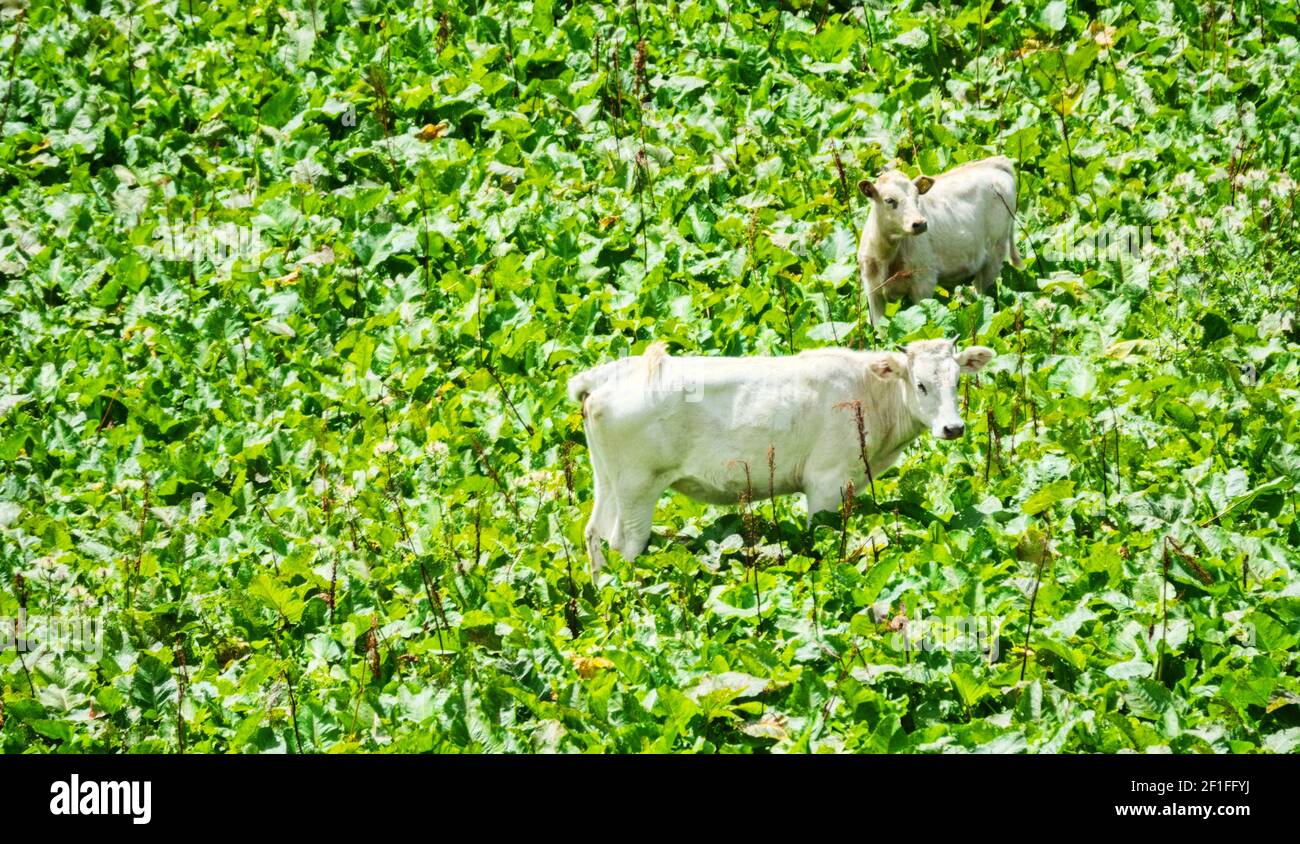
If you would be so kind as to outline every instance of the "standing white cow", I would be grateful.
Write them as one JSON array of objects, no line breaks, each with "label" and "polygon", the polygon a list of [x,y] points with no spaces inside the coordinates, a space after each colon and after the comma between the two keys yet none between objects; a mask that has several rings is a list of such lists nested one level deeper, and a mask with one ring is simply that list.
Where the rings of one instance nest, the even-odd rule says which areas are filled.
[{"label": "standing white cow", "polygon": [[[974,346],[958,352],[948,339],[913,342],[902,352],[865,352],[832,347],[785,357],[668,357],[662,344],[654,344],[642,355],[611,362],[576,375],[567,383],[570,399],[581,402],[594,477],[595,502],[585,535],[594,575],[603,564],[602,539],[630,560],[647,547],[657,498],[669,487],[696,499],[716,504],[735,504],[746,491],[755,499],[768,498],[767,463],[771,448],[775,466],[773,494],[805,493],[809,515],[838,507],[847,482],[862,490],[867,481],[858,429],[858,410],[863,421],[867,459],[874,477],[892,465],[906,445],[927,428],[937,437],[954,440],[965,432],[956,401],[959,374],[979,372],[995,354],[990,348]],[[747,468],[759,482],[748,485]]]},{"label": "standing white cow", "polygon": [[1017,191],[1014,165],[1009,158],[998,156],[966,163],[936,177],[919,176],[912,181],[898,171],[888,171],[876,181],[861,180],[859,188],[872,202],[872,209],[862,235],[858,255],[860,279],[868,298],[872,325],[878,324],[887,302],[907,296],[914,303],[932,295],[937,284],[950,286],[973,276],[976,290],[983,294],[994,284],[1006,258],[1017,268],[1023,266],[1013,238]]}]

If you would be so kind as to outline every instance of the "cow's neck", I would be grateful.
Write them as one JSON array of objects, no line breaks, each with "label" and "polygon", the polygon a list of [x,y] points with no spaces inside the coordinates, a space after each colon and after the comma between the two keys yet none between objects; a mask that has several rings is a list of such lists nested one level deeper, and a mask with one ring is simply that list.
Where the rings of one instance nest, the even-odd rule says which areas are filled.
[{"label": "cow's neck", "polygon": [[887,267],[903,251],[904,243],[908,239],[904,236],[892,237],[886,234],[879,226],[877,222],[878,216],[874,213],[869,217],[864,230],[864,234],[870,254],[880,261],[882,268]]},{"label": "cow's neck", "polygon": [[877,439],[881,443],[880,454],[890,454],[904,447],[919,436],[926,426],[918,422],[908,409],[904,406],[895,414],[887,420],[887,425],[882,425],[882,429]]},{"label": "cow's neck", "polygon": [[915,419],[906,400],[905,388],[895,381],[883,382],[868,376],[873,381],[868,381],[867,396],[863,406],[874,408],[867,424],[868,454],[873,462],[878,458],[895,452],[914,440],[924,429],[924,425]]}]

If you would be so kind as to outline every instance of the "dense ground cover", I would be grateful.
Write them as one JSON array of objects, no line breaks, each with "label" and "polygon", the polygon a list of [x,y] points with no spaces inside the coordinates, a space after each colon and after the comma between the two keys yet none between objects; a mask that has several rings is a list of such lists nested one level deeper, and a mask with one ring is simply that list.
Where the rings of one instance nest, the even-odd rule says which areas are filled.
[{"label": "dense ground cover", "polygon": [[[3,12],[0,283],[0,616],[93,620],[103,648],[27,654],[0,636],[0,748],[6,751],[1177,751],[1293,751],[1300,741],[1296,647],[1300,607],[1296,188],[1300,35],[1293,3],[1075,2],[978,4],[666,3],[102,2],[8,4]],[[581,548],[591,489],[578,410],[563,394],[573,372],[664,339],[676,353],[785,353],[834,343],[868,348],[942,335],[992,345],[1001,356],[963,391],[969,435],[957,443],[923,440],[848,511],[804,532],[801,500],[723,509],[665,496],[650,552],[592,584]],[[993,152],[1018,161],[1022,272],[1006,268],[996,300],[951,296],[896,310],[873,338],[855,282],[854,241],[868,210],[851,186],[889,164],[927,174]],[[927,623],[982,623],[992,647],[925,648]]]}]

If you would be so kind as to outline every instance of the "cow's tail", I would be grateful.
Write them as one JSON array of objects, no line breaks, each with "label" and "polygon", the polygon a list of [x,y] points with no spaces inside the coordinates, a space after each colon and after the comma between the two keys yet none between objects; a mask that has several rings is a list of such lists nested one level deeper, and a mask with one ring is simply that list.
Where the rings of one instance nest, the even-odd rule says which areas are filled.
[{"label": "cow's tail", "polygon": [[1016,177],[1015,162],[1007,156],[997,155],[988,158],[984,160],[986,164],[1002,170],[1010,175],[1014,178]]},{"label": "cow's tail", "polygon": [[1014,231],[1014,222],[1016,218],[1017,204],[1016,199],[1018,192],[1018,179],[1013,161],[1005,156],[996,156],[990,160],[993,165],[1007,173],[1011,177],[1012,191],[1010,197],[1004,196],[994,188],[994,192],[1005,207],[1013,222],[1012,233],[1008,240],[1008,258],[1013,267],[1018,269],[1023,268],[1023,261],[1015,244]]},{"label": "cow's tail", "polygon": [[645,364],[647,381],[652,384],[656,381],[663,361],[667,358],[667,347],[664,342],[658,341],[653,343],[643,352],[642,357]]},{"label": "cow's tail", "polygon": [[582,372],[569,379],[567,386],[568,397],[574,402],[583,403],[589,394],[614,377],[625,377],[633,373],[628,367],[643,366],[647,382],[653,382],[656,378],[663,360],[668,356],[666,344],[662,342],[654,342],[640,356],[612,361]]}]

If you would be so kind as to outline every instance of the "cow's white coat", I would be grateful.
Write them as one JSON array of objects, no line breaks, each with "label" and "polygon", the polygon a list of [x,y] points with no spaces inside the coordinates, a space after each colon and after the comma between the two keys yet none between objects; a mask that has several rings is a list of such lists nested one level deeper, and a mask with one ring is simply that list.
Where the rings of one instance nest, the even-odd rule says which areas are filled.
[{"label": "cow's white coat", "polygon": [[927,428],[940,438],[957,438],[965,431],[956,404],[958,374],[978,372],[993,356],[992,350],[976,346],[957,352],[949,340],[910,343],[903,352],[864,352],[838,348],[820,349],[786,357],[670,357],[658,343],[641,355],[608,363],[576,375],[568,382],[569,398],[581,402],[594,477],[595,499],[585,538],[594,573],[603,564],[602,539],[629,559],[643,551],[649,539],[656,501],[668,487],[705,502],[735,505],[746,492],[753,500],[769,498],[768,449],[774,461],[773,494],[805,493],[809,515],[838,507],[848,481],[862,491],[867,481],[854,408],[861,408],[867,458],[873,477],[895,464],[903,448]]},{"label": "cow's white coat", "polygon": [[949,286],[973,277],[976,290],[983,294],[995,283],[1005,259],[1017,267],[1023,266],[1013,239],[1017,192],[1014,166],[1009,158],[997,156],[963,164],[936,177],[920,176],[913,180],[896,171],[889,171],[874,182],[863,180],[858,186],[873,204],[859,244],[858,259],[860,279],[867,296],[872,324],[878,324],[887,302],[908,296],[913,303],[932,295],[938,284]]}]

